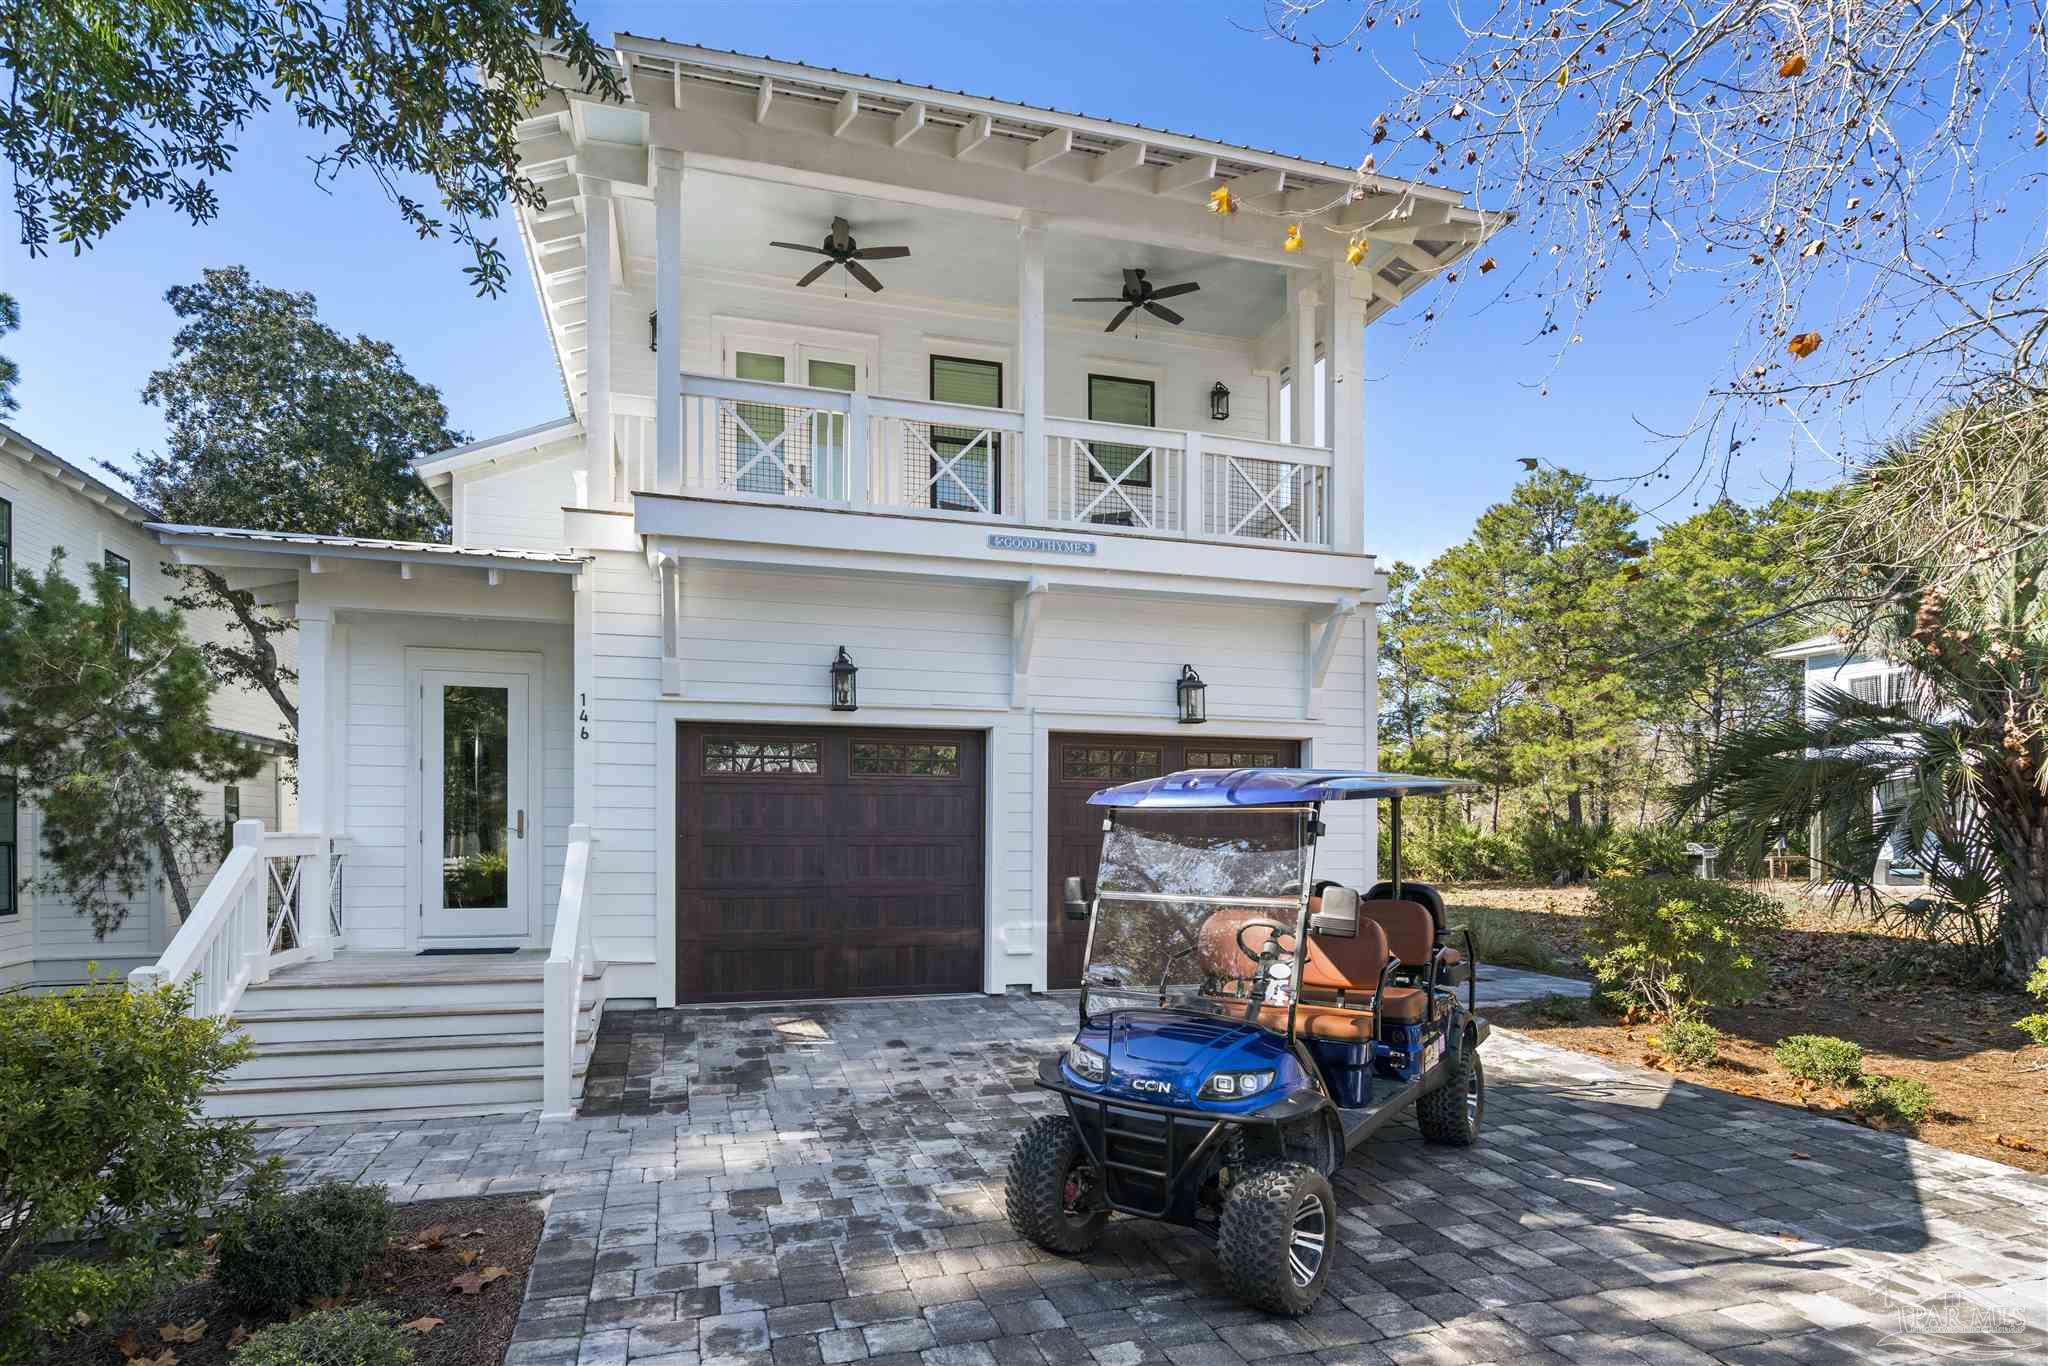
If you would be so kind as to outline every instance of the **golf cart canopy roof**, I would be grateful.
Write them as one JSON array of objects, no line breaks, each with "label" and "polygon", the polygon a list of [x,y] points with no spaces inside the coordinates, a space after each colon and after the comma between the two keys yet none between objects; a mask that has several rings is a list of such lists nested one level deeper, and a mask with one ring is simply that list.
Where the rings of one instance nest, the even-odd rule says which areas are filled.
[{"label": "golf cart canopy roof", "polygon": [[1291,806],[1356,799],[1446,795],[1480,788],[1474,781],[1368,771],[1268,768],[1228,770],[1216,769],[1189,770],[1102,790],[1089,797],[1089,805],[1142,810],[1180,810],[1214,808]]}]

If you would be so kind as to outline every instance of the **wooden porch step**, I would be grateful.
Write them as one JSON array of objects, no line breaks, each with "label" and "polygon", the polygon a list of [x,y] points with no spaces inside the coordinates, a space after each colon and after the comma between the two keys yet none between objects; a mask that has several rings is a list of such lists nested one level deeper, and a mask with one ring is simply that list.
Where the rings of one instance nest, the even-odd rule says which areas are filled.
[{"label": "wooden porch step", "polygon": [[430,1108],[445,1113],[485,1113],[534,1109],[542,1103],[542,1067],[449,1068],[416,1078],[395,1078],[387,1072],[343,1074],[309,1077],[231,1079],[209,1094],[205,1109],[214,1117],[255,1119],[270,1124],[313,1117],[354,1119]]},{"label": "wooden porch step", "polygon": [[[540,1066],[543,1060],[544,1034],[538,1031],[494,1032],[486,1034],[474,1033],[385,1037],[297,1038],[260,1044],[253,1057],[234,1073],[235,1080],[299,1077],[313,1082],[332,1074],[381,1072],[387,1075],[419,1076],[422,1083],[431,1082],[430,1074],[453,1068],[466,1069]],[[586,1015],[577,1032],[576,1053],[579,1065],[585,1060],[595,1031]]]}]

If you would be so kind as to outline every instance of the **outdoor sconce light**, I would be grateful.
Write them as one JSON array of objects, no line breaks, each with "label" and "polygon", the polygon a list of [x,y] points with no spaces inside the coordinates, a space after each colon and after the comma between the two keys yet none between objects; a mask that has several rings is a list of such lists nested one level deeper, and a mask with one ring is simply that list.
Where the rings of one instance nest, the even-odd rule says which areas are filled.
[{"label": "outdoor sconce light", "polygon": [[650,312],[648,315],[649,333],[650,331],[649,348],[650,352],[658,352],[658,312]]},{"label": "outdoor sconce light", "polygon": [[840,646],[831,668],[832,698],[831,707],[833,711],[851,712],[857,710],[857,667],[850,658],[844,646]]},{"label": "outdoor sconce light", "polygon": [[1209,395],[1211,419],[1219,422],[1228,420],[1230,416],[1230,393],[1226,386],[1219,380],[1212,388]]},{"label": "outdoor sconce light", "polygon": [[1182,724],[1200,724],[1206,721],[1205,684],[1192,666],[1184,664],[1181,675],[1176,685],[1179,719]]}]

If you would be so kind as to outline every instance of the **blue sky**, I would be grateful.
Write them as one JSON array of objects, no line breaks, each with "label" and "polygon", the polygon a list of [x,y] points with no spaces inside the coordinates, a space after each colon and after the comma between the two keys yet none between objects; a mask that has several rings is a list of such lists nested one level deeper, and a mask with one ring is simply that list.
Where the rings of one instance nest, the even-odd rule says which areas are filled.
[{"label": "blue sky", "polygon": [[[243,263],[265,284],[313,291],[329,324],[394,342],[413,373],[442,390],[457,427],[480,436],[560,416],[564,404],[537,308],[517,260],[507,297],[479,301],[466,288],[461,247],[414,239],[370,181],[354,176],[327,190],[315,186],[308,158],[319,146],[285,118],[270,117],[246,131],[234,173],[219,182],[220,218],[196,228],[166,209],[139,210],[90,252],[31,260],[9,235],[0,250],[0,286],[21,301],[24,328],[0,345],[23,369],[15,426],[75,462],[117,461],[162,443],[162,419],[138,397],[148,373],[166,362],[175,322],[162,294],[209,266]],[[1256,0],[1193,4],[931,3],[784,3],[581,4],[599,35],[626,30],[889,76],[1181,130],[1349,165],[1362,155],[1367,125],[1384,104],[1384,81],[1360,58],[1310,65],[1305,54],[1243,28],[1261,22]],[[1367,546],[1384,556],[1423,560],[1463,538],[1484,507],[1509,493],[1525,455],[1611,479],[1648,469],[1665,449],[1649,432],[1684,428],[1728,360],[1730,333],[1698,299],[1650,307],[1615,293],[1558,369],[1551,342],[1534,340],[1534,302],[1487,305],[1492,293],[1468,289],[1418,341],[1415,307],[1373,327],[1367,336]],[[1755,500],[1785,478],[1792,442],[1751,447],[1730,493]],[[1800,477],[1815,482],[1828,468],[1806,449]],[[1497,254],[1527,254],[1527,241],[1500,239]],[[1688,514],[1692,496],[1680,493],[1664,517]],[[1651,486],[1658,499],[1678,489],[1675,481]]]}]

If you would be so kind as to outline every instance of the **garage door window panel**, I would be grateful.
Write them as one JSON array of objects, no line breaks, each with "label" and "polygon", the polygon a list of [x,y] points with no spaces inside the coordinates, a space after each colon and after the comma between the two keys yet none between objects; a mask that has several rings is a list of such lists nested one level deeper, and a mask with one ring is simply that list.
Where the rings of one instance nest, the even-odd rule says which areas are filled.
[{"label": "garage door window panel", "polygon": [[705,742],[704,773],[725,776],[811,776],[820,773],[821,745],[815,740],[739,739],[710,739]]},{"label": "garage door window panel", "polygon": [[855,777],[958,777],[960,773],[959,747],[953,744],[855,741],[852,746],[850,772]]}]

